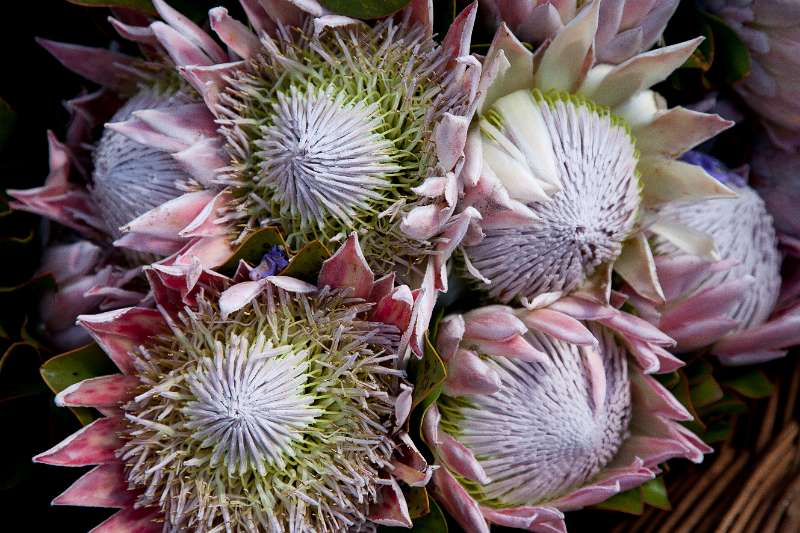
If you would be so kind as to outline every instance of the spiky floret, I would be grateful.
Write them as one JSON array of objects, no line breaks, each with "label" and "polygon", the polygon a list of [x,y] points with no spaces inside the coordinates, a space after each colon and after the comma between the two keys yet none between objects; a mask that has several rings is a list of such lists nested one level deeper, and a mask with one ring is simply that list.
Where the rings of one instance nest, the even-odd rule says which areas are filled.
[{"label": "spiky floret", "polygon": [[[153,208],[177,197],[184,193],[189,181],[189,175],[171,155],[135,141],[126,136],[111,129],[104,129],[92,153],[94,166],[89,192],[96,205],[103,223],[113,239],[122,237],[121,228],[140,215]],[[187,104],[193,100],[187,90],[178,84],[156,84],[143,86],[111,117],[111,122],[120,122],[131,118],[137,111],[150,109],[159,110]]]},{"label": "spiky floret", "polygon": [[512,197],[524,203],[534,216],[520,224],[484,229],[485,237],[477,244],[465,248],[470,261],[490,282],[488,289],[492,296],[504,302],[521,297],[530,299],[539,294],[550,292],[571,292],[591,276],[599,265],[614,261],[620,254],[623,243],[633,231],[640,203],[640,186],[636,169],[638,158],[634,140],[623,119],[611,114],[609,109],[574,95],[523,89],[498,100],[484,115],[480,122],[485,169],[497,176]]},{"label": "spiky floret", "polygon": [[[483,505],[498,507],[537,505],[557,498],[585,484],[612,460],[628,435],[628,426],[631,416],[631,395],[626,351],[607,329],[590,328],[599,341],[599,347],[579,347],[535,331],[529,331],[525,337],[532,346],[546,355],[547,361],[539,363],[482,355],[483,362],[500,376],[499,390],[492,395],[446,396],[440,399],[438,406],[442,416],[440,427],[470,449],[483,469],[489,481],[483,484],[460,479],[476,500]],[[604,373],[605,387],[599,388],[589,369],[599,363]]]},{"label": "spiky floret", "polygon": [[[732,267],[720,270],[710,268],[687,289],[694,294],[738,280],[752,279],[752,286],[741,294],[736,303],[727,312],[728,317],[737,322],[734,332],[763,324],[774,311],[781,289],[781,267],[782,259],[772,218],[767,211],[764,202],[755,191],[745,184],[731,182],[730,187],[737,193],[737,198],[708,200],[693,203],[681,202],[670,203],[659,210],[659,215],[673,219],[712,237],[721,258],[733,262]],[[656,236],[654,250],[657,255],[680,255],[684,253],[672,243]]]},{"label": "spiky floret", "polygon": [[142,384],[140,394],[123,407],[128,423],[118,455],[126,465],[128,484],[143,491],[138,503],[160,507],[170,528],[200,531],[233,530],[290,531],[337,531],[364,524],[369,502],[374,502],[381,485],[379,472],[389,466],[394,447],[391,438],[395,396],[390,392],[401,371],[394,369],[399,333],[393,326],[365,321],[358,316],[371,307],[341,291],[326,288],[313,295],[290,294],[267,283],[263,293],[250,304],[223,320],[216,305],[201,297],[196,311],[185,309],[178,323],[171,324],[172,335],[161,336],[134,355],[134,366]]},{"label": "spiky floret", "polygon": [[244,228],[276,223],[286,230],[288,243],[295,246],[314,238],[332,239],[354,229],[363,231],[362,246],[369,259],[376,258],[379,271],[387,271],[397,257],[425,255],[429,244],[413,241],[399,231],[400,213],[418,199],[412,188],[437,172],[432,130],[445,112],[454,112],[467,104],[468,94],[449,87],[449,73],[443,68],[447,58],[421,28],[387,20],[370,27],[363,25],[328,28],[316,36],[309,23],[303,28],[282,28],[274,39],[262,34],[263,51],[248,59],[246,67],[234,73],[219,101],[220,124],[232,162],[219,181],[233,188]]}]

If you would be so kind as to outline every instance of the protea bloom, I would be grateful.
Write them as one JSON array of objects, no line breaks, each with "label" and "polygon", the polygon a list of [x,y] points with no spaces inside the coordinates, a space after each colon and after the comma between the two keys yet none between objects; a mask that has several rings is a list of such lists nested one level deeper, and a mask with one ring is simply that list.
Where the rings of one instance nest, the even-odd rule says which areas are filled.
[{"label": "protea bloom", "polygon": [[[677,8],[678,0],[615,0],[603,2],[600,8],[598,30],[595,41],[595,54],[598,62],[618,64],[652,47],[660,38],[667,23]],[[518,38],[528,42],[541,43],[553,37],[583,9],[589,9],[589,3],[573,0],[481,0],[481,5],[489,11],[495,28],[504,22]]]},{"label": "protea bloom", "polygon": [[432,41],[430,2],[414,2],[396,16],[371,25],[331,14],[315,1],[243,1],[252,30],[230,17],[224,7],[210,10],[210,26],[232,53],[228,54],[206,33],[161,1],[153,2],[164,20],[136,30],[139,36],[157,41],[178,66],[178,70],[202,97],[204,104],[191,104],[169,110],[136,112],[131,119],[110,124],[109,128],[180,159],[204,190],[193,191],[153,209],[129,223],[119,244],[143,251],[159,252],[162,242],[182,240],[186,245],[173,260],[197,256],[207,265],[213,265],[252,230],[264,225],[279,225],[294,250],[314,239],[333,244],[353,230],[359,233],[366,258],[381,275],[393,270],[416,287],[422,286],[420,333],[424,328],[437,291],[446,289],[446,261],[466,230],[472,211],[454,216],[463,170],[463,152],[481,65],[468,52],[476,5],[467,9],[454,22],[441,46]]},{"label": "protea bloom", "polygon": [[[51,341],[59,348],[71,348],[84,337],[73,325],[78,314],[135,304],[145,297],[130,284],[141,272],[140,266],[154,259],[152,255],[114,249],[112,243],[122,236],[121,227],[148,210],[180,195],[190,186],[190,177],[175,158],[131,140],[111,130],[95,135],[97,126],[109,119],[116,121],[127,119],[142,109],[163,109],[188,103],[194,98],[187,86],[155,54],[152,61],[137,59],[112,51],[44,40],[39,43],[67,67],[102,86],[98,91],[72,99],[66,104],[72,115],[64,143],[59,141],[53,133],[49,132],[50,172],[43,186],[31,189],[6,191],[14,198],[11,207],[41,215],[76,231],[80,236],[82,244],[71,246],[57,242],[46,252],[41,270],[52,273],[60,288],[43,301],[41,319]],[[125,23],[112,19],[113,24],[124,33]]]},{"label": "protea bloom", "polygon": [[800,342],[800,308],[779,306],[782,286],[781,273],[782,258],[771,217],[757,193],[747,185],[744,177],[728,170],[717,161],[703,154],[689,153],[687,160],[704,166],[738,194],[734,199],[715,199],[694,203],[674,202],[661,207],[659,215],[678,221],[713,238],[719,255],[715,261],[688,255],[668,240],[655,236],[655,262],[666,300],[665,305],[655,306],[634,296],[633,300],[639,312],[676,340],[681,352],[707,347],[726,364],[745,364],[784,356],[787,348]]},{"label": "protea bloom", "polygon": [[732,26],[747,45],[751,54],[751,73],[735,87],[737,91],[760,117],[772,141],[784,150],[800,149],[800,105],[796,96],[800,90],[800,58],[796,52],[800,39],[800,4],[784,0],[707,0],[706,5]]},{"label": "protea bloom", "polygon": [[[411,526],[406,503],[397,480],[421,486],[431,477],[426,464],[403,429],[410,408],[412,388],[407,384],[402,367],[401,332],[410,319],[412,304],[408,286],[394,287],[392,276],[377,281],[364,260],[354,234],[335,255],[322,265],[318,287],[290,277],[272,276],[238,283],[202,268],[198,260],[183,266],[152,266],[147,271],[159,310],[133,307],[79,318],[81,322],[120,369],[120,374],[87,379],[59,393],[58,405],[95,407],[106,415],[34,459],[38,462],[69,466],[98,465],[53,501],[57,504],[121,508],[97,531],[327,531],[360,530],[374,524]],[[249,279],[249,266],[242,264],[237,275]]]},{"label": "protea bloom", "polygon": [[465,205],[475,206],[482,216],[464,242],[466,266],[472,276],[484,282],[490,295],[504,303],[516,300],[531,300],[548,293],[566,293],[593,289],[606,299],[612,269],[656,302],[663,296],[652,266],[651,250],[641,231],[644,224],[660,235],[703,253],[708,243],[687,239],[684,228],[676,224],[650,223],[649,210],[671,200],[733,195],[700,167],[674,160],[688,149],[732,124],[716,115],[708,115],[681,108],[667,109],[662,97],[648,89],[680,66],[699,43],[698,39],[641,54],[617,66],[595,63],[593,45],[598,32],[599,1],[583,10],[550,41],[531,54],[504,26],[498,31],[486,57],[480,86],[479,117],[469,136]]},{"label": "protea bloom", "polygon": [[76,317],[82,314],[127,306],[141,302],[146,297],[145,293],[134,286],[133,279],[139,275],[139,270],[121,268],[109,255],[108,251],[88,241],[83,240],[68,244],[59,244],[48,247],[44,252],[38,275],[51,274],[58,288],[44,294],[40,303],[40,325],[49,344],[58,349],[65,350],[87,343],[90,339],[86,331],[75,324]]},{"label": "protea bloom", "polygon": [[[563,512],[594,504],[652,479],[660,471],[657,465],[677,456],[699,462],[711,449],[676,421],[692,419],[683,406],[642,367],[641,345],[659,348],[666,336],[642,321],[613,308],[569,296],[547,307],[532,310],[493,305],[443,319],[437,343],[449,370],[441,398],[424,414],[423,433],[440,466],[433,475],[433,493],[467,532],[489,532],[489,523],[541,532],[565,531]],[[675,359],[669,356],[648,371],[668,371],[676,368]]]}]

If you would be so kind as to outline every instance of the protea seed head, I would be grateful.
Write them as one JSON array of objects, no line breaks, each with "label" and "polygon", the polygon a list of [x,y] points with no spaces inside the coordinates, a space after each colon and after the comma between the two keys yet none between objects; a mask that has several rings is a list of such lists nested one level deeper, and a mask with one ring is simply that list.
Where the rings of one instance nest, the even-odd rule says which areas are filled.
[{"label": "protea seed head", "polygon": [[[571,292],[591,276],[599,265],[612,262],[619,256],[623,243],[633,230],[640,202],[639,183],[636,168],[638,156],[630,131],[622,120],[612,115],[608,109],[573,95],[523,89],[499,99],[481,119],[480,130],[483,147],[484,169],[492,172],[507,189],[510,197],[525,203],[535,218],[523,224],[484,228],[485,237],[478,244],[465,248],[473,265],[492,282],[488,292],[503,303],[519,297],[532,298],[539,294],[551,292]],[[542,125],[541,131],[532,130],[532,125]],[[538,147],[552,145],[552,150]]]}]

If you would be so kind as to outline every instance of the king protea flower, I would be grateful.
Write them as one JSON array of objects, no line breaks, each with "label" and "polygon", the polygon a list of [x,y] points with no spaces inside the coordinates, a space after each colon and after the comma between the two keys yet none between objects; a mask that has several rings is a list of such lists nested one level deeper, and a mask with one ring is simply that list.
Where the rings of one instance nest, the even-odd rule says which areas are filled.
[{"label": "king protea flower", "polygon": [[800,148],[800,105],[797,95],[800,90],[800,56],[795,52],[800,44],[800,4],[792,1],[780,0],[707,0],[706,5],[732,26],[747,45],[751,54],[751,73],[735,86],[736,90],[757,114],[765,126],[772,141],[782,149],[793,150]]},{"label": "king protea flower", "polygon": [[38,462],[66,466],[98,465],[53,501],[57,504],[121,508],[97,531],[328,531],[361,530],[375,524],[411,527],[408,509],[398,480],[417,486],[427,483],[431,472],[404,430],[413,391],[402,370],[401,333],[409,321],[413,306],[408,286],[394,286],[392,276],[377,280],[363,259],[355,234],[322,266],[317,286],[281,275],[254,279],[245,263],[236,275],[249,280],[237,282],[203,269],[198,260],[183,266],[154,265],[146,270],[159,310],[133,307],[78,319],[117,365],[122,373],[89,379],[67,388],[56,397],[58,405],[95,407],[105,415],[34,459]]},{"label": "king protea flower", "polygon": [[[672,371],[680,364],[659,345],[670,340],[655,328],[616,309],[569,296],[546,307],[533,310],[493,305],[443,319],[436,344],[449,369],[441,397],[424,415],[423,434],[439,465],[433,476],[433,494],[468,533],[489,532],[489,523],[541,532],[565,531],[564,512],[595,504],[652,479],[659,471],[658,464],[679,456],[699,463],[711,449],[677,422],[692,419],[687,410],[647,372]],[[641,355],[652,347],[667,355],[650,363]]]},{"label": "king protea flower", "polygon": [[157,41],[205,102],[165,110],[143,111],[107,127],[181,160],[202,188],[165,203],[127,224],[120,245],[147,252],[165,252],[164,242],[183,242],[174,261],[181,264],[183,257],[200,257],[205,265],[215,265],[254,229],[268,225],[280,226],[290,247],[297,249],[314,239],[333,244],[352,231],[358,231],[367,261],[381,274],[394,271],[423,290],[420,333],[424,328],[437,290],[445,290],[447,259],[465,232],[474,211],[453,216],[464,170],[463,153],[481,66],[468,50],[476,6],[472,5],[455,20],[441,46],[432,41],[430,2],[417,1],[395,16],[370,26],[361,21],[333,15],[314,1],[242,1],[251,29],[220,7],[210,10],[210,26],[231,52],[224,52],[214,39],[161,0],[153,3],[164,20],[136,30],[138,35]]},{"label": "king protea flower", "polygon": [[[598,62],[618,64],[650,48],[660,39],[666,25],[678,6],[678,0],[606,0],[600,8],[598,30],[595,40],[595,54]],[[589,9],[589,2],[570,0],[481,0],[480,4],[490,12],[495,28],[504,22],[518,38],[528,42],[541,43],[553,37],[583,9]]]},{"label": "king protea flower", "polygon": [[682,223],[713,238],[718,256],[711,260],[687,254],[670,242],[655,236],[655,264],[667,303],[658,307],[634,297],[634,303],[641,315],[654,323],[678,342],[678,350],[683,352],[708,347],[725,364],[746,364],[780,357],[786,354],[786,349],[800,342],[800,308],[780,305],[782,288],[781,269],[782,258],[772,219],[759,195],[748,186],[744,177],[728,170],[713,158],[699,153],[689,153],[687,160],[704,166],[738,194],[736,198],[714,199],[694,203],[674,202],[661,207],[659,215]]},{"label": "king protea flower", "polygon": [[641,231],[644,226],[684,247],[703,249],[707,245],[688,238],[680,224],[650,223],[650,210],[672,200],[732,196],[732,192],[700,168],[675,160],[677,156],[733,124],[719,117],[680,108],[667,109],[663,99],[648,88],[662,80],[685,61],[700,42],[701,38],[640,54],[616,66],[596,63],[593,44],[602,28],[598,24],[601,2],[593,2],[533,54],[504,26],[499,29],[485,59],[481,83],[477,123],[471,129],[468,145],[465,205],[474,206],[482,216],[464,242],[467,270],[485,283],[490,295],[502,302],[529,301],[548,293],[564,294],[590,289],[606,299],[612,269],[655,302],[662,299],[649,246]]},{"label": "king protea flower", "polygon": [[[76,231],[82,240],[77,244],[54,243],[45,253],[41,273],[52,273],[59,287],[57,291],[46,296],[41,305],[41,321],[50,343],[61,349],[74,347],[86,336],[74,325],[77,315],[137,304],[146,296],[135,288],[135,280],[141,273],[141,265],[148,263],[155,257],[134,252],[121,252],[113,247],[113,242],[122,236],[121,227],[150,209],[181,195],[191,186],[190,177],[177,159],[107,129],[96,136],[97,126],[108,120],[116,121],[125,120],[141,110],[163,109],[186,104],[197,98],[166,64],[164,57],[152,54],[153,60],[138,59],[105,49],[86,47],[41,39],[39,43],[68,68],[102,86],[96,92],[81,95],[67,102],[72,117],[63,143],[49,131],[50,171],[43,186],[25,190],[8,190],[13,208],[36,213]],[[111,19],[117,29],[127,36],[124,22]]]}]

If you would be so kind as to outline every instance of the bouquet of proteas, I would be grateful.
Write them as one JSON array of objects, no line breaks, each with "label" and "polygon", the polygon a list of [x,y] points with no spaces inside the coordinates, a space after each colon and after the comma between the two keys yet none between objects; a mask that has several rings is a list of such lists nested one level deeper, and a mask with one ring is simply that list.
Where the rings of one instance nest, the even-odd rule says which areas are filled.
[{"label": "bouquet of proteas", "polygon": [[[641,513],[641,506],[670,507],[663,472],[680,477],[682,459],[697,463],[735,435],[736,415],[773,390],[768,375],[800,338],[800,280],[793,257],[800,254],[800,229],[794,203],[800,199],[800,0],[707,1],[647,0],[242,0],[202,10],[193,2],[78,0],[112,9],[106,28],[117,36],[99,48],[41,38],[39,42],[62,66],[83,78],[86,89],[67,103],[71,119],[48,133],[50,172],[44,181],[8,189],[2,242],[33,254],[24,279],[4,279],[2,385],[16,391],[22,360],[35,361],[58,406],[72,409],[82,427],[32,458],[36,463],[87,468],[68,489],[38,483],[54,504],[118,509],[95,532],[329,532],[405,528],[428,532],[514,528],[538,532],[564,532],[580,508]],[[30,409],[27,424],[48,424],[49,410]],[[572,531],[598,530],[577,515]],[[22,211],[50,220],[42,227]]]}]

